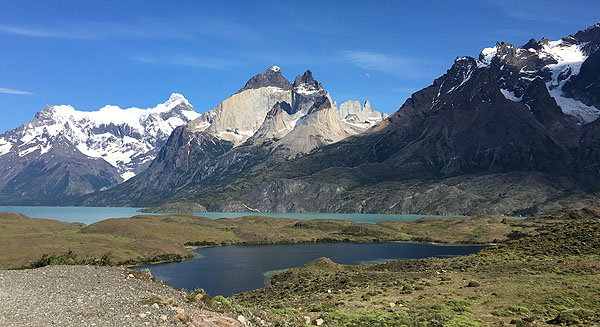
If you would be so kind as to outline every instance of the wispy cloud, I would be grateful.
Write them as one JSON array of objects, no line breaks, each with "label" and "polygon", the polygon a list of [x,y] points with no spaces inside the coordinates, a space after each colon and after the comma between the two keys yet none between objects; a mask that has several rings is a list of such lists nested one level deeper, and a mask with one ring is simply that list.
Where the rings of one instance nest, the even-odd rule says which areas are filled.
[{"label": "wispy cloud", "polygon": [[166,18],[162,20],[143,18],[125,22],[115,21],[91,21],[57,22],[39,25],[0,24],[0,33],[39,38],[50,38],[84,40],[100,40],[114,38],[143,38],[164,39],[195,40],[206,37],[211,38],[252,41],[256,39],[259,35],[252,26],[248,26],[237,22],[230,22],[222,19],[218,20],[211,17],[178,17],[177,25]]},{"label": "wispy cloud", "polygon": [[0,93],[6,94],[25,95],[33,95],[33,93],[31,92],[26,91],[18,90],[7,88],[0,88]]},{"label": "wispy cloud", "polygon": [[423,74],[419,67],[423,64],[422,60],[418,60],[410,59],[398,56],[393,56],[377,52],[360,50],[346,50],[341,53],[343,59],[348,62],[364,70],[376,71],[390,74],[409,79],[421,78]]},{"label": "wispy cloud", "polygon": [[31,37],[42,38],[76,39],[83,40],[92,40],[103,39],[113,37],[138,37],[165,36],[165,33],[153,33],[151,28],[146,29],[131,24],[115,22],[80,22],[76,23],[64,23],[42,26],[30,26],[8,25],[4,24],[0,25],[0,32],[8,34]]},{"label": "wispy cloud", "polygon": [[10,25],[0,25],[0,32],[7,34],[12,34],[16,35],[33,37],[48,38],[71,38],[69,34],[64,32],[45,27],[25,27]]},{"label": "wispy cloud", "polygon": [[236,61],[222,58],[218,58],[186,54],[178,53],[180,54],[174,54],[158,56],[154,55],[147,55],[131,56],[130,58],[135,61],[146,64],[159,65],[173,65],[193,67],[207,69],[221,70],[241,65]]},{"label": "wispy cloud", "polygon": [[568,1],[560,0],[530,0],[526,1],[516,0],[485,0],[482,3],[496,7],[507,16],[516,19],[530,21],[541,21],[570,24],[574,24],[578,25],[587,20],[595,21],[597,17],[596,13],[587,9],[589,2],[584,0],[572,0]]}]

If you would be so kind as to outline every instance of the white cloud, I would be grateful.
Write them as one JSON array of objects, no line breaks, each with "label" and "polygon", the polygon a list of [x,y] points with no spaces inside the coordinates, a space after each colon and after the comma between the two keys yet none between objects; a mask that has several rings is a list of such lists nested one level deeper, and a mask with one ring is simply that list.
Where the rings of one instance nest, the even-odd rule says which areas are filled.
[{"label": "white cloud", "polygon": [[162,39],[195,40],[202,38],[225,39],[250,42],[258,38],[258,34],[253,26],[246,25],[235,21],[230,21],[208,17],[186,16],[188,17],[179,17],[176,24],[165,18],[161,20],[142,18],[131,21],[84,21],[52,22],[40,25],[0,24],[0,33],[30,37],[87,40],[100,40],[112,38],[143,38]]},{"label": "white cloud", "polygon": [[[31,37],[44,38],[74,39],[85,40],[90,40],[103,39],[111,37],[123,36],[128,37],[148,37],[153,36],[151,30],[146,30],[140,27],[133,25],[115,22],[79,22],[77,23],[63,23],[45,26],[28,26],[8,25],[4,24],[0,25],[0,32],[8,34]],[[160,33],[155,36],[161,36]]]},{"label": "white cloud", "polygon": [[360,50],[346,50],[341,53],[343,59],[348,62],[362,69],[382,72],[409,79],[417,79],[423,77],[423,73],[421,69],[423,62],[419,60],[408,59],[400,56],[393,56],[377,52]]},{"label": "white cloud", "polygon": [[188,54],[183,54],[160,55],[157,56],[153,55],[130,56],[132,60],[147,64],[159,65],[163,64],[168,65],[173,65],[193,67],[199,68],[220,70],[232,67],[239,66],[239,63],[235,61],[226,59],[192,55]]},{"label": "white cloud", "polygon": [[579,25],[586,21],[597,22],[597,17],[596,12],[589,10],[589,1],[583,0],[572,0],[568,1],[560,0],[530,0],[526,1],[516,0],[486,0],[481,3],[493,6],[499,9],[507,16],[516,19],[528,21],[542,21],[569,24],[575,24]]},{"label": "white cloud", "polygon": [[0,88],[0,93],[6,94],[25,95],[33,95],[33,93],[26,91],[18,90],[7,88]]}]

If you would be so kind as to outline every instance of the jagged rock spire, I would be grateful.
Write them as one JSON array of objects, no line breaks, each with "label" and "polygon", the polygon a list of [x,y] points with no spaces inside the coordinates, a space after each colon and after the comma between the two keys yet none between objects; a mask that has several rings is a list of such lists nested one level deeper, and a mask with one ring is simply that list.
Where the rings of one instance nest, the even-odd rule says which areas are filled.
[{"label": "jagged rock spire", "polygon": [[238,93],[248,89],[255,89],[272,86],[281,88],[285,90],[291,90],[292,86],[290,82],[282,75],[280,67],[276,66],[272,66],[267,69],[265,73],[258,74],[254,76],[248,81],[244,87],[237,92]]}]

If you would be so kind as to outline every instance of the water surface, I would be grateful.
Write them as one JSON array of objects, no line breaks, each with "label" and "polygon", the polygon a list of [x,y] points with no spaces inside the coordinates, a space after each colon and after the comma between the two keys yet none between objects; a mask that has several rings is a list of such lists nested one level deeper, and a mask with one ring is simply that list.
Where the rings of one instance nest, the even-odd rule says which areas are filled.
[{"label": "water surface", "polygon": [[352,265],[370,263],[377,263],[395,260],[431,257],[449,257],[470,254],[478,251],[486,246],[464,245],[444,245],[417,243],[310,243],[302,244],[248,245],[201,248],[194,251],[197,257],[187,261],[136,267],[136,269],[149,268],[154,276],[175,287],[190,290],[203,287],[211,296],[219,295],[230,296],[234,294],[263,287],[271,276],[286,269],[300,266],[319,257],[327,257],[338,263]]},{"label": "water surface", "polygon": [[11,212],[20,213],[32,218],[41,218],[52,219],[67,222],[79,222],[84,223],[87,225],[109,218],[116,218],[131,217],[141,213],[137,212],[140,208],[122,207],[67,207],[45,206],[0,206],[0,212],[8,211]]},{"label": "water surface", "polygon": [[[149,214],[137,212],[141,208],[121,207],[66,207],[44,206],[0,206],[0,212],[5,211],[20,213],[33,218],[40,218],[53,219],[66,222],[81,222],[89,225],[98,221],[110,218],[115,218],[130,217],[142,214]],[[379,221],[413,221],[425,216],[423,215],[376,214],[340,213],[304,213],[248,212],[207,212],[195,214],[212,219],[223,218],[233,218],[254,215],[270,217],[289,218],[306,220],[315,219],[338,219],[364,223],[375,223]],[[155,215],[165,215],[165,213],[158,213]]]}]

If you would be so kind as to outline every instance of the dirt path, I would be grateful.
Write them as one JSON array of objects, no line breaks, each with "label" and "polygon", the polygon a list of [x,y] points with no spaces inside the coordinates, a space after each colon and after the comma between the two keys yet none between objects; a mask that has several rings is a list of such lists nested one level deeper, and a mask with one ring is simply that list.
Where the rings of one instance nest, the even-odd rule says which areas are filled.
[{"label": "dirt path", "polygon": [[[131,274],[128,270],[123,268],[84,266],[49,266],[43,268],[24,270],[8,270],[0,271],[0,326],[142,326],[247,326],[233,317],[199,308],[185,301],[185,293],[151,280],[149,275],[142,273]],[[243,321],[244,317],[237,317]]]}]

